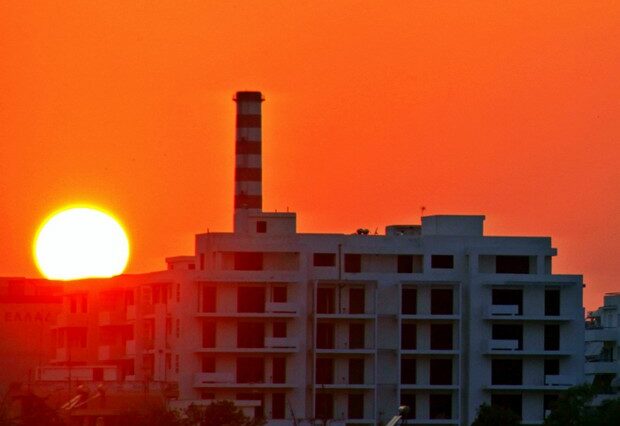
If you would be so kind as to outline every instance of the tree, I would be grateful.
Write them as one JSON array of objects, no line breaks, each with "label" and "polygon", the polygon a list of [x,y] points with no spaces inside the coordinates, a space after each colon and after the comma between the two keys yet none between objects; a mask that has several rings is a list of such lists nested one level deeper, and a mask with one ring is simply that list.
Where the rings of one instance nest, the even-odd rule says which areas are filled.
[{"label": "tree", "polygon": [[181,424],[188,426],[200,425],[201,426],[264,426],[265,420],[261,418],[252,418],[245,416],[243,412],[231,401],[225,400],[216,401],[205,407],[190,405],[184,412],[184,419]]},{"label": "tree", "polygon": [[516,426],[520,425],[520,421],[519,416],[510,410],[502,407],[490,406],[484,402],[478,409],[477,416],[471,426]]},{"label": "tree", "polygon": [[605,401],[597,408],[596,419],[596,425],[601,426],[615,426],[620,425],[620,398],[616,398],[614,399]]},{"label": "tree", "polygon": [[599,410],[591,405],[592,400],[596,393],[594,388],[588,384],[583,384],[569,389],[561,395],[552,409],[551,414],[545,419],[544,426],[599,426],[598,419]]}]

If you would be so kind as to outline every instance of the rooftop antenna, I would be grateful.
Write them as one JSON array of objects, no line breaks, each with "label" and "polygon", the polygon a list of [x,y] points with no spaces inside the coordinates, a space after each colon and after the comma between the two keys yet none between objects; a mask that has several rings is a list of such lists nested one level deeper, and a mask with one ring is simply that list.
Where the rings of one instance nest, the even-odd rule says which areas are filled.
[{"label": "rooftop antenna", "polygon": [[426,207],[425,206],[421,206],[420,209],[421,214],[420,212],[421,217],[423,216],[426,209]]}]

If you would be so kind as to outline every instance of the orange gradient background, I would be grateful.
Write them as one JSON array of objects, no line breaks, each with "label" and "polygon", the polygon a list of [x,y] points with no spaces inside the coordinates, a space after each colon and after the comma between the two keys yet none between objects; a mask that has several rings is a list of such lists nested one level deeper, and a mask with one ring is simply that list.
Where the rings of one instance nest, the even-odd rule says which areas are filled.
[{"label": "orange gradient background", "polygon": [[585,304],[590,310],[601,304],[603,292],[620,290],[619,187],[620,89],[620,6],[615,2],[561,1],[477,2],[263,1],[236,2],[120,1],[0,2],[0,275],[39,276],[30,252],[37,225],[51,212],[67,204],[92,203],[112,212],[127,226],[133,248],[128,273],[163,269],[165,256],[192,254],[194,233],[232,229],[234,146],[234,91],[259,90],[264,92],[264,209],[298,211],[298,229],[303,232],[351,232],[360,227],[382,230],[389,223],[419,223],[420,206],[426,206],[426,214],[486,214],[486,233],[498,235],[550,235],[559,251],[553,272],[585,274]]}]

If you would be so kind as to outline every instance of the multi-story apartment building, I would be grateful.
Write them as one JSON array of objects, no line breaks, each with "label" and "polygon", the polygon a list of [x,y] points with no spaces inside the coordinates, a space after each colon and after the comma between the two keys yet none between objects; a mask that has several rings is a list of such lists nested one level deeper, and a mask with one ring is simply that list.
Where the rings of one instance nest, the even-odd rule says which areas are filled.
[{"label": "multi-story apartment building", "polygon": [[63,310],[54,329],[56,355],[51,366],[41,370],[42,380],[109,380],[143,384],[162,383],[170,385],[175,406],[230,398],[250,413],[267,417],[270,426],[295,424],[305,420],[352,425],[386,423],[403,403],[411,408],[408,423],[423,425],[470,425],[481,402],[510,407],[522,416],[524,424],[541,424],[546,411],[560,392],[583,380],[583,339],[582,276],[552,274],[552,257],[557,254],[548,237],[499,237],[483,235],[483,216],[426,216],[419,225],[389,225],[384,235],[371,235],[363,228],[352,234],[309,234],[296,232],[296,213],[275,213],[262,211],[261,176],[261,93],[241,92],[237,94],[237,121],[234,232],[197,234],[194,255],[168,258],[168,271],[77,283],[64,293]]},{"label": "multi-story apartment building", "polygon": [[619,356],[620,346],[620,293],[609,293],[604,295],[604,303],[602,307],[588,314],[585,336],[586,346],[585,352],[586,358],[585,373],[587,381],[594,384],[599,391],[605,393],[596,400],[601,400],[605,398],[605,394],[617,397],[620,392],[620,360]]}]

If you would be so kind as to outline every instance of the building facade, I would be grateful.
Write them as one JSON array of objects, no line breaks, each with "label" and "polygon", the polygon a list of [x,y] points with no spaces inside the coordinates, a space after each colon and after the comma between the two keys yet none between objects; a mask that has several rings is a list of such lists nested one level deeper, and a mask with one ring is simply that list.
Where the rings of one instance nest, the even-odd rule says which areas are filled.
[{"label": "building facade", "polygon": [[586,357],[585,372],[587,381],[594,384],[601,394],[596,401],[601,401],[609,397],[617,397],[620,392],[620,361],[619,357],[620,345],[620,293],[609,293],[604,295],[604,304],[598,310],[588,313],[585,336],[586,345],[585,352]]},{"label": "building facade", "polygon": [[336,425],[386,424],[401,404],[411,406],[408,423],[423,425],[470,425],[481,403],[506,406],[521,414],[524,424],[541,424],[547,411],[560,392],[584,380],[582,276],[552,274],[552,258],[557,254],[548,237],[500,237],[483,235],[484,216],[425,216],[418,225],[388,225],[383,235],[371,235],[363,228],[352,234],[310,234],[296,232],[296,214],[262,211],[262,178],[261,93],[240,91],[236,97],[237,117],[234,232],[197,234],[194,255],[167,258],[167,271],[77,282],[65,287],[61,310],[52,332],[54,358],[38,372],[40,381],[103,381],[166,389],[172,407],[229,398],[251,415],[267,417],[271,426],[321,421]]}]

